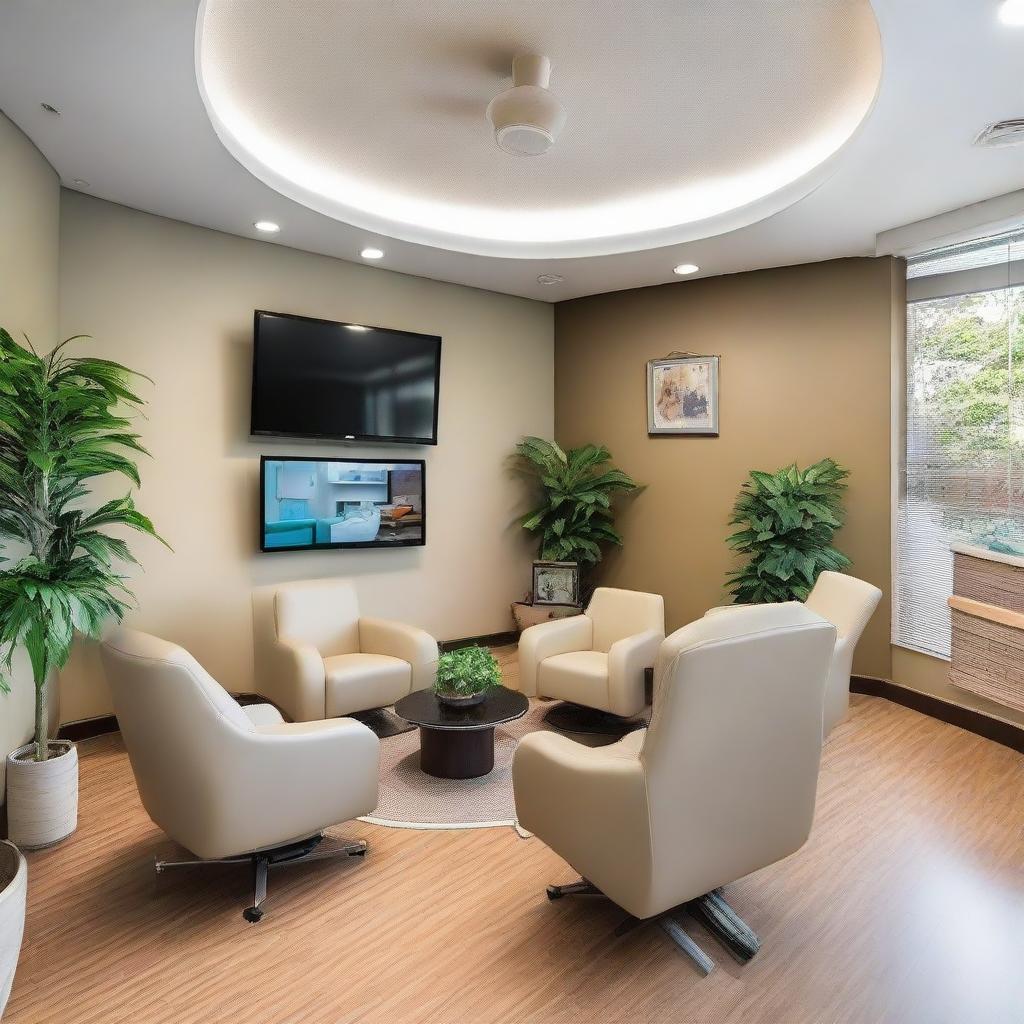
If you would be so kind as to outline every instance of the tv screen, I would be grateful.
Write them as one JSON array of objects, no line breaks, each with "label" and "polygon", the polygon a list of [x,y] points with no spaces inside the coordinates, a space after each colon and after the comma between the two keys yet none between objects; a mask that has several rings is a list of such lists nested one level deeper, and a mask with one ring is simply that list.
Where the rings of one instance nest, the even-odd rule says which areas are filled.
[{"label": "tv screen", "polygon": [[425,542],[425,463],[421,460],[394,462],[372,459],[318,459],[262,456],[261,461],[261,551],[333,548],[422,546]]},{"label": "tv screen", "polygon": [[422,444],[437,444],[437,412],[441,337],[262,311],[255,311],[251,432],[257,434]]}]

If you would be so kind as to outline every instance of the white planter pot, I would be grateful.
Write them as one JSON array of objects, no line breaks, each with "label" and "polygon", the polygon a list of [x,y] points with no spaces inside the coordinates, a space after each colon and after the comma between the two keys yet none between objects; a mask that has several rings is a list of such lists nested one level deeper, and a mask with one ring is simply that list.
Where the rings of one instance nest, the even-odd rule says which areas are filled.
[{"label": "white planter pot", "polygon": [[9,837],[20,849],[33,850],[53,845],[73,833],[77,826],[78,794],[78,759],[76,747],[69,741],[53,740],[49,743],[50,757],[41,763],[33,760],[34,744],[28,744],[7,755],[7,800]]},{"label": "white planter pot", "polygon": [[27,881],[27,864],[25,858],[11,842],[1,841],[0,846],[0,1017],[2,1015],[10,994],[22,942],[26,907]]}]

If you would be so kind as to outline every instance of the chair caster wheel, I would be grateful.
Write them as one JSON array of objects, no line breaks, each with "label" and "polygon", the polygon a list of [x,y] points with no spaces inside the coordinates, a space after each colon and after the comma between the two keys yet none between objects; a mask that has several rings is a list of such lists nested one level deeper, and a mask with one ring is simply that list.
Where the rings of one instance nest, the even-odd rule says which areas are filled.
[{"label": "chair caster wheel", "polygon": [[547,898],[551,901],[562,898],[563,894],[560,890],[560,887],[552,885],[547,885],[546,892]]},{"label": "chair caster wheel", "polygon": [[262,919],[264,912],[258,907],[248,907],[243,912],[243,918],[250,923],[257,923]]}]

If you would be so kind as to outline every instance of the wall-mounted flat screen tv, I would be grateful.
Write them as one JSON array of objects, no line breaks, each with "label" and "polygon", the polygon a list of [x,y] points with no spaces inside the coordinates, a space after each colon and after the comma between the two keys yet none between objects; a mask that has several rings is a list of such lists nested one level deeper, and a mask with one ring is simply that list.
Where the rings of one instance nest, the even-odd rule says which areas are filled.
[{"label": "wall-mounted flat screen tv", "polygon": [[251,434],[436,445],[441,337],[434,336],[255,310]]},{"label": "wall-mounted flat screen tv", "polygon": [[260,548],[264,551],[340,548],[422,546],[425,542],[425,463],[421,460],[395,462],[372,459],[320,459],[262,456],[261,461],[261,505]]}]

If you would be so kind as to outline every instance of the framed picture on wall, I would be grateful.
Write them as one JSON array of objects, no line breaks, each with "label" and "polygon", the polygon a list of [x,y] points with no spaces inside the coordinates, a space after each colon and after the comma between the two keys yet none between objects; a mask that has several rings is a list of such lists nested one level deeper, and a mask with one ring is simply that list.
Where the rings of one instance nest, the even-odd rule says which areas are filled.
[{"label": "framed picture on wall", "polygon": [[579,566],[576,562],[536,561],[533,564],[533,603],[543,605],[579,605]]},{"label": "framed picture on wall", "polygon": [[719,436],[719,403],[718,399],[719,357],[686,354],[651,360],[647,363],[648,435],[669,434]]}]

